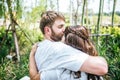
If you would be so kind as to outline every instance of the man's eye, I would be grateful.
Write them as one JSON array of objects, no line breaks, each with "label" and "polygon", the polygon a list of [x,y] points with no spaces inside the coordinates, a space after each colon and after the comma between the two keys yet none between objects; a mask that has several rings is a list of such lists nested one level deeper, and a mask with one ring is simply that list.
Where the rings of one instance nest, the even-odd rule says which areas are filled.
[{"label": "man's eye", "polygon": [[60,25],[59,28],[61,28],[65,25]]},{"label": "man's eye", "polygon": [[57,27],[60,28],[62,28],[62,26]]}]

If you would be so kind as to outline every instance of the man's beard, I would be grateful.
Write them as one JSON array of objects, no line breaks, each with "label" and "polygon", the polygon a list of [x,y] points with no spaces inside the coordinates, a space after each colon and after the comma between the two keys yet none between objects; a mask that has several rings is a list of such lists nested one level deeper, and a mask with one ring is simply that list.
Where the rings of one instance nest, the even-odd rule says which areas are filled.
[{"label": "man's beard", "polygon": [[51,29],[52,33],[50,37],[53,41],[61,41],[63,36],[63,34],[56,35],[54,31]]}]

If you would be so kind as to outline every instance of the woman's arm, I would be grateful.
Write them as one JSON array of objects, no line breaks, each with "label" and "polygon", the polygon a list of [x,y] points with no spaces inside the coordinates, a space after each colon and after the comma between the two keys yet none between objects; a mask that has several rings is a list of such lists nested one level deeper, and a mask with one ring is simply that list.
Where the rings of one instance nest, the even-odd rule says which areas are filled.
[{"label": "woman's arm", "polygon": [[34,58],[37,47],[37,42],[35,45],[34,44],[30,53],[29,60],[29,69],[30,79],[33,80],[40,80],[40,74],[38,72],[37,67],[35,61],[35,56]]}]

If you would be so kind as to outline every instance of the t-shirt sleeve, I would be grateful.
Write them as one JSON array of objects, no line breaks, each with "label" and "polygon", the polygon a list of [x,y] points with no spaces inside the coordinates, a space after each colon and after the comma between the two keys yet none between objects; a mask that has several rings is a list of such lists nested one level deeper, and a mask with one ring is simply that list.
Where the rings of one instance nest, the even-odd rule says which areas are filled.
[{"label": "t-shirt sleeve", "polygon": [[58,68],[63,68],[68,69],[74,71],[78,71],[81,67],[82,65],[88,57],[89,56],[85,53],[70,46],[63,44],[59,44],[59,48],[57,47],[55,48],[57,52],[56,51],[56,55],[53,55],[55,60],[53,61],[55,61],[54,65],[57,65]]}]

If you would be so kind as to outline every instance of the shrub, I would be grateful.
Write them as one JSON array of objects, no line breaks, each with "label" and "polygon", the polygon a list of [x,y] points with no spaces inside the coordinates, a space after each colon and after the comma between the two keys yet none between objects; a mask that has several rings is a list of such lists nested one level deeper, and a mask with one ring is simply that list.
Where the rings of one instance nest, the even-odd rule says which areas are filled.
[{"label": "shrub", "polygon": [[[109,76],[111,80],[119,80],[120,78],[119,74],[120,72],[120,40],[119,42],[120,38],[120,28],[116,27],[109,27],[107,31],[107,32],[111,35],[107,37],[107,41],[105,37],[101,37],[100,40],[101,41],[100,45],[101,43],[99,51],[101,55],[105,56],[105,58],[106,58],[108,63],[109,69],[107,76]],[[107,44],[105,45],[103,45],[105,42],[106,40]],[[102,31],[104,31],[103,28]]]},{"label": "shrub", "polygon": [[0,29],[0,64],[2,61],[10,51],[12,48],[13,50],[14,44],[13,41],[14,43],[13,39],[12,34],[13,33],[9,32],[6,34],[5,26],[1,26]]},{"label": "shrub", "polygon": [[4,63],[2,64],[0,64],[0,80],[18,80],[24,76],[29,76],[28,65],[28,61],[29,57],[28,59],[29,54],[25,54],[21,56],[21,62],[20,63],[16,63],[13,61],[7,60],[9,59],[4,59]]}]

